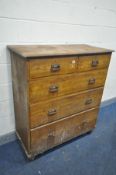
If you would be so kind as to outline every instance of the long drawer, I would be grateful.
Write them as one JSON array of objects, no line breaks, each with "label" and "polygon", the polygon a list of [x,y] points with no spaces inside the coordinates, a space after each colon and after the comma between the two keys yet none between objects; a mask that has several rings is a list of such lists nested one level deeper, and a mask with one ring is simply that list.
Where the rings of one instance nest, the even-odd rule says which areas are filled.
[{"label": "long drawer", "polygon": [[56,121],[54,120],[60,119],[64,117],[69,116],[73,114],[77,113],[81,111],[88,110],[86,109],[92,108],[96,106],[99,106],[101,100],[103,89],[104,88],[97,88],[97,89],[86,91],[82,93],[65,96],[57,98],[52,100],[48,100],[43,102],[35,103],[37,104],[30,105],[30,122],[31,128],[37,127],[37,126],[51,122]]},{"label": "long drawer", "polygon": [[71,73],[81,72],[91,70],[107,68],[109,64],[110,60],[111,54],[99,54],[101,55],[97,55],[81,56],[70,56],[58,57],[46,58],[31,60],[29,63],[29,77],[30,79],[34,79],[38,77],[42,77],[56,75]]},{"label": "long drawer", "polygon": [[29,100],[31,104],[34,103],[38,102],[41,100],[56,98],[56,97],[70,94],[79,92],[80,91],[86,90],[98,87],[103,86],[105,82],[107,71],[107,69],[100,69],[102,70],[97,71],[99,70],[90,71],[82,73],[78,73],[63,75],[56,76],[50,77],[40,78],[35,81],[30,81],[29,84]]},{"label": "long drawer", "polygon": [[96,121],[98,113],[98,108],[94,109],[92,109],[85,112],[82,112],[80,113],[61,120],[47,125],[44,125],[36,129],[31,130],[31,150],[33,154],[44,152],[46,150],[62,143],[81,134],[93,129],[96,123]]}]

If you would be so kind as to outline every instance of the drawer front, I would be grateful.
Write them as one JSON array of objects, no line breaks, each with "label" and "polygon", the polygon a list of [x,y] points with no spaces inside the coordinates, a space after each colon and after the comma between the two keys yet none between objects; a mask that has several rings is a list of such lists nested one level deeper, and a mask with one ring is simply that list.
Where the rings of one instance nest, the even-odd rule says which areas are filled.
[{"label": "drawer front", "polygon": [[102,54],[104,55],[99,55],[85,56],[81,56],[79,57],[78,66],[78,72],[81,72],[91,70],[99,69],[103,68],[107,68],[108,67],[110,62],[111,54]]},{"label": "drawer front", "polygon": [[37,126],[51,122],[76,113],[89,109],[95,107],[99,105],[101,100],[103,89],[104,88],[98,88],[98,89],[86,91],[83,93],[71,95],[63,97],[58,98],[53,100],[50,100],[34,104],[35,105],[30,105],[30,120],[31,128],[37,127]]},{"label": "drawer front", "polygon": [[29,78],[31,79],[35,79],[35,78],[48,76],[62,74],[81,72],[85,71],[98,69],[103,68],[107,68],[109,65],[111,54],[100,54],[102,55],[98,55],[82,56],[78,56],[60,57],[46,58],[30,60],[29,63]]},{"label": "drawer front", "polygon": [[29,62],[30,78],[31,79],[35,79],[33,78],[48,76],[52,75],[61,74],[72,73],[76,71],[77,62],[78,58],[71,56],[73,57],[65,57],[53,58],[37,59],[36,61],[36,59]]},{"label": "drawer front", "polygon": [[56,98],[56,97],[73,93],[77,93],[77,92],[81,91],[98,87],[103,86],[105,82],[106,77],[107,69],[102,69],[104,70],[99,70],[91,71],[83,73],[78,73],[66,75],[62,75],[51,77],[40,78],[36,81],[31,81],[29,84],[29,90],[30,102],[31,104],[37,102],[38,102],[41,100]]},{"label": "drawer front", "polygon": [[98,109],[93,109],[88,111],[87,111],[61,120],[38,128],[31,131],[31,149],[33,154],[40,153],[44,152],[46,150],[62,143],[81,134],[85,133],[88,131],[93,129],[96,123],[96,121],[98,113]]}]

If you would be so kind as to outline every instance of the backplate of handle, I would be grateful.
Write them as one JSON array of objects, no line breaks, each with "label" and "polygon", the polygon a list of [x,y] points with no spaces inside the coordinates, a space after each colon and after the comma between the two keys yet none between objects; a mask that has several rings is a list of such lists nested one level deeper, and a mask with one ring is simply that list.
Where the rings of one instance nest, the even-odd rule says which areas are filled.
[{"label": "backplate of handle", "polygon": [[55,93],[53,92],[58,92],[58,86],[57,85],[53,85],[49,87],[49,92]]},{"label": "backplate of handle", "polygon": [[51,67],[51,71],[54,72],[61,70],[60,69],[60,64],[52,64]]},{"label": "backplate of handle", "polygon": [[91,65],[92,67],[96,67],[99,63],[99,61],[97,60],[92,60],[92,64]]},{"label": "backplate of handle", "polygon": [[89,85],[94,84],[95,84],[96,79],[94,78],[90,78],[92,79],[89,79],[88,83]]},{"label": "backplate of handle", "polygon": [[50,109],[48,112],[48,116],[51,116],[56,114],[57,112],[57,110],[55,109]]},{"label": "backplate of handle", "polygon": [[85,105],[88,105],[92,103],[92,99],[88,99],[85,101]]}]

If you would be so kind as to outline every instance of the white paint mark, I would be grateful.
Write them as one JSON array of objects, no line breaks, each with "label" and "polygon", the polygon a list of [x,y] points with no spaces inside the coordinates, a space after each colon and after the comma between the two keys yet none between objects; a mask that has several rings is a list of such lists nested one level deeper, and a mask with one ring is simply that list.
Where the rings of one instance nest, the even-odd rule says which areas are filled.
[{"label": "white paint mark", "polygon": [[72,64],[75,64],[77,62],[74,60],[72,60]]},{"label": "white paint mark", "polygon": [[76,67],[75,66],[76,61],[74,60],[72,60],[72,68]]}]

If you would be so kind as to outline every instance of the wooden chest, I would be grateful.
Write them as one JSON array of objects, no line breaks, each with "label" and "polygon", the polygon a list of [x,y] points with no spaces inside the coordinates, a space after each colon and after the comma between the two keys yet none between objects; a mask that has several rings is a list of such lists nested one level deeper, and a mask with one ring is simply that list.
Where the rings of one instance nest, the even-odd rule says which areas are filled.
[{"label": "wooden chest", "polygon": [[16,132],[18,137],[21,141],[24,149],[28,157],[32,159],[38,154],[42,153],[47,150],[80,135],[93,130],[94,126],[95,127],[104,86],[110,61],[112,50],[104,49],[91,46],[87,45],[37,45],[32,46],[28,45],[23,46],[7,46],[10,50],[11,55],[12,73],[13,93],[14,99],[14,104],[16,123]]}]

